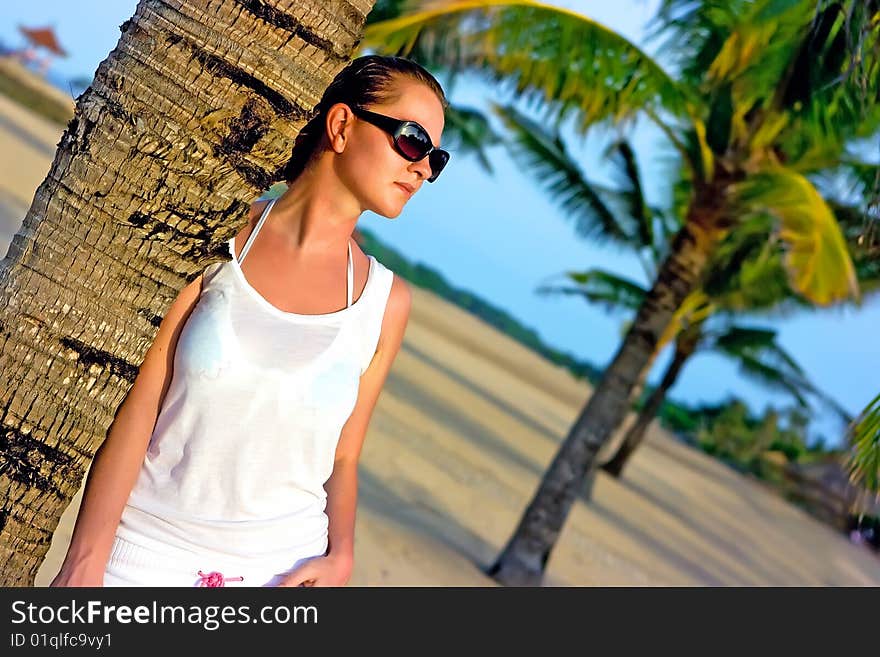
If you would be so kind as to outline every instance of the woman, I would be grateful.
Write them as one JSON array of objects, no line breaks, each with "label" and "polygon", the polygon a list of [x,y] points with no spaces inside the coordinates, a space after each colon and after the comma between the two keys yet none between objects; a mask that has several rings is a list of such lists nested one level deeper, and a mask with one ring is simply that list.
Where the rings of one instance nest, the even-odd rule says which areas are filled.
[{"label": "woman", "polygon": [[314,119],[301,130],[285,173],[288,190],[277,199],[253,204],[248,225],[228,242],[231,260],[211,265],[172,302],[133,384],[92,464],[69,549],[53,586],[340,586],[348,582],[352,571],[358,459],[372,411],[402,341],[410,305],[410,292],[404,281],[353,244],[351,234],[365,209],[393,219],[425,181],[433,182],[449,158],[439,148],[447,102],[440,84],[421,66],[404,58],[369,55],[353,60],[328,86]]}]

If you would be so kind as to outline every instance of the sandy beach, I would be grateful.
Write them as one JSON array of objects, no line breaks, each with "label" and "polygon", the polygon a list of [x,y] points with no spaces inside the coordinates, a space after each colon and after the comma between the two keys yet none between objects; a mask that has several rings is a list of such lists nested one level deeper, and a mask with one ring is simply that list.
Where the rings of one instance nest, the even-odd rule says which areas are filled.
[{"label": "sandy beach", "polygon": [[[361,459],[353,586],[493,586],[480,570],[495,558],[511,534],[557,448],[591,391],[588,385],[459,308],[415,286],[413,306],[404,344],[374,413]],[[772,493],[769,489],[676,440],[655,425],[620,482],[599,472],[590,502],[577,500],[548,563],[547,586],[729,586],[880,586],[880,558]],[[38,185],[47,172],[63,129],[35,116],[0,95],[0,251],[4,256]],[[66,511],[35,584],[44,587],[55,574],[66,549],[78,505],[77,497]]]}]

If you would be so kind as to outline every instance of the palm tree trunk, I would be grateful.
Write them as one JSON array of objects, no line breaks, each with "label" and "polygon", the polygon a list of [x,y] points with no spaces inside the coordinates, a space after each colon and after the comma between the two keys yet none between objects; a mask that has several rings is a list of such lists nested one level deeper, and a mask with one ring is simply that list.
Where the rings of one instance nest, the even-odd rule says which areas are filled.
[{"label": "palm tree trunk", "polygon": [[77,100],[75,114],[63,135],[50,170],[0,266],[0,559],[4,563],[0,586],[31,585],[63,511],[78,490],[93,455],[102,442],[172,299],[210,263],[227,258],[221,247],[244,223],[251,200],[279,178],[296,136],[333,76],[346,64],[360,37],[371,0],[296,0],[268,3],[233,0],[211,3],[183,0],[140,0],[133,17],[122,24],[119,44],[99,66],[93,84]]},{"label": "palm tree trunk", "polygon": [[[653,367],[653,365],[662,348],[658,345],[643,368],[630,394],[630,407],[632,408],[643,395],[647,383],[647,379]],[[629,414],[628,413],[621,425],[620,430],[625,430],[629,434],[629,428],[638,421],[638,417],[628,425]],[[584,501],[591,499],[592,483],[592,479],[587,491],[583,496]]]},{"label": "palm tree trunk", "polygon": [[629,429],[614,456],[601,466],[602,470],[617,478],[621,475],[623,469],[631,456],[643,441],[649,426],[659,411],[669,391],[675,383],[685,363],[695,353],[698,343],[698,339],[694,339],[686,332],[679,335],[676,340],[673,358],[666,370],[660,384],[654,389],[640,412],[636,421]]},{"label": "palm tree trunk", "polygon": [[685,225],[675,237],[670,252],[616,355],[552,461],[513,535],[494,564],[486,569],[487,574],[503,585],[539,586],[547,561],[576,496],[582,493],[589,475],[594,470],[596,454],[621,423],[629,409],[631,392],[648,362],[663,331],[686,296],[694,289],[710,255],[721,236],[720,231],[711,229],[722,219],[724,190],[721,185],[699,188]]}]

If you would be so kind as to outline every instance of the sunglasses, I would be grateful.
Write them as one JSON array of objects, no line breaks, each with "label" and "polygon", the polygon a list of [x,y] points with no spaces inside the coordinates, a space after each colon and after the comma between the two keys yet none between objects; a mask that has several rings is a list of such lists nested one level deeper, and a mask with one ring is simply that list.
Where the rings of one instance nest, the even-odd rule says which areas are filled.
[{"label": "sunglasses", "polygon": [[400,120],[360,108],[352,107],[352,112],[357,116],[381,129],[392,136],[395,150],[408,161],[415,162],[428,156],[432,173],[426,182],[434,182],[448,162],[450,155],[447,151],[434,147],[426,130],[419,124],[413,121]]}]

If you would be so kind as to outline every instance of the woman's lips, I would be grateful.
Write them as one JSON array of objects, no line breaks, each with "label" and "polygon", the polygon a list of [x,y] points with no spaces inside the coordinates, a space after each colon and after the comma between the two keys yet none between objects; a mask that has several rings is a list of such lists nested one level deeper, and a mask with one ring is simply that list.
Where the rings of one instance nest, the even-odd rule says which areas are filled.
[{"label": "woman's lips", "polygon": [[398,187],[402,189],[408,196],[412,195],[414,190],[413,190],[409,188],[403,184],[399,183],[395,183]]}]

